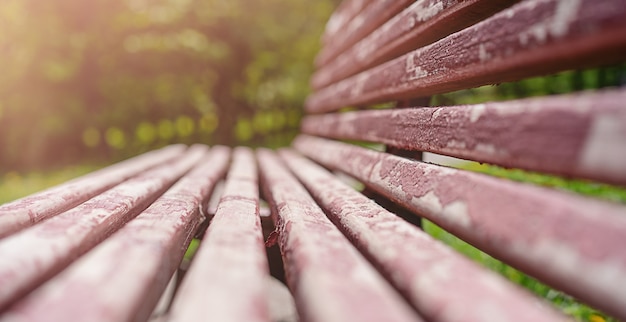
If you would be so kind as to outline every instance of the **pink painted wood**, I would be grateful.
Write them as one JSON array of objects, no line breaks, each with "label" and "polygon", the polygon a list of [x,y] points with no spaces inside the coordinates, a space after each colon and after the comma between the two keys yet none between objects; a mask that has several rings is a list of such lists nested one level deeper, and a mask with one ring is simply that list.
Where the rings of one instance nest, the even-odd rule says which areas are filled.
[{"label": "pink painted wood", "polygon": [[278,242],[283,256],[288,283],[294,296],[300,317],[303,321],[421,321],[408,305],[358,252],[334,225],[329,220],[307,192],[288,171],[275,154],[267,150],[259,150],[257,154],[265,197],[271,205],[277,217]]},{"label": "pink painted wood", "polygon": [[327,64],[322,66],[311,78],[311,85],[314,90],[318,90],[335,82],[418,48],[427,45],[462,29],[478,22],[515,3],[515,1],[507,0],[474,0],[464,1],[454,0],[450,1],[438,0],[421,0],[415,2],[407,8]]},{"label": "pink painted wood", "polygon": [[457,321],[474,321],[478,322],[494,320],[503,321],[568,321],[530,295],[499,276],[481,267],[437,241],[433,240],[430,236],[356,191],[319,166],[292,151],[282,150],[280,155],[332,220],[351,240],[355,245],[383,271],[386,276],[410,301],[428,321],[450,322]]},{"label": "pink painted wood", "polygon": [[70,210],[58,215],[30,228],[0,240],[0,286],[0,309],[5,307],[70,264],[73,260],[89,250],[143,210],[185,173],[206,153],[206,146],[192,146],[184,155],[172,161],[145,172],[109,190]]},{"label": "pink painted wood", "polygon": [[414,161],[342,143],[300,135],[293,144],[301,152],[325,166],[343,171],[361,181],[374,190],[433,222],[488,253],[540,279],[622,319],[626,318],[626,252],[622,249],[626,239],[626,206],[602,202],[544,188],[502,180],[484,175]]},{"label": "pink painted wood", "polygon": [[302,123],[302,132],[332,138],[378,142],[408,150],[427,151],[465,159],[496,164],[503,166],[585,178],[617,184],[626,185],[626,110],[623,105],[626,100],[626,89],[539,98],[465,106],[426,108],[416,108],[397,110],[380,110],[307,116]]},{"label": "pink painted wood", "polygon": [[170,311],[169,321],[204,321],[210,312],[211,321],[270,321],[269,315],[266,282],[269,274],[259,213],[259,195],[256,163],[253,152],[248,148],[239,147],[235,149],[233,161],[217,211],[196,254]]},{"label": "pink painted wood", "polygon": [[546,74],[572,68],[581,68],[622,61],[626,50],[626,7],[623,0],[574,0],[570,1],[550,0],[528,0],[520,3],[474,26],[449,36],[435,43],[408,53],[386,63],[341,81],[312,94],[307,100],[305,110],[310,113],[319,113],[331,111],[347,106],[360,106],[388,101],[395,101],[484,85],[516,80],[526,77]]},{"label": "pink painted wood", "polygon": [[348,23],[364,9],[370,2],[369,0],[344,0],[334,11],[328,21],[321,40],[326,43],[332,39],[337,33],[342,31]]},{"label": "pink painted wood", "polygon": [[37,193],[0,206],[0,239],[69,209],[95,196],[117,184],[139,173],[169,160],[183,153],[185,147],[181,145],[175,145],[147,153],[100,170]]},{"label": "pink painted wood", "polygon": [[367,5],[361,11],[357,16],[350,20],[341,31],[336,33],[331,37],[326,39],[325,43],[315,60],[316,66],[320,66],[325,65],[341,53],[371,32],[383,24],[389,19],[408,6],[413,0],[369,0]]},{"label": "pink painted wood", "polygon": [[[224,175],[229,157],[229,149],[224,147],[214,147],[203,157],[195,168],[183,177],[148,208],[114,234],[49,281],[5,311],[0,318],[15,321],[145,321],[149,316],[172,275],[178,267],[186,249],[199,225],[204,219],[200,209],[202,203],[207,200],[216,182]],[[198,161],[194,155],[189,160]]]}]

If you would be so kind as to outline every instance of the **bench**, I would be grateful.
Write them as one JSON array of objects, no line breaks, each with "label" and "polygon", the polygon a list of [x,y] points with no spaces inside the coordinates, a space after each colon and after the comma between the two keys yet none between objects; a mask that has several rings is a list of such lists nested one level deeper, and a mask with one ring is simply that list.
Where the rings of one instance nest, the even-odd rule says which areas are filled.
[{"label": "bench", "polygon": [[[0,321],[192,321],[196,320],[241,321],[565,321],[569,318],[514,284],[464,257],[420,230],[418,217],[425,218],[496,258],[616,318],[626,320],[626,206],[422,161],[422,151],[497,165],[625,186],[626,176],[626,89],[616,89],[461,106],[428,106],[429,96],[568,70],[626,61],[626,7],[623,0],[444,1],[440,0],[344,0],[329,20],[311,83],[313,90],[306,103],[300,134],[289,148],[279,150],[173,145],[122,162],[0,207]],[[190,264],[184,254],[195,236],[203,239]],[[385,152],[345,142],[383,143]],[[290,294],[269,280],[270,273],[285,280]],[[362,193],[346,183],[346,176],[365,185]],[[395,102],[397,108],[381,109],[379,104]],[[282,256],[271,255],[276,243]]]}]

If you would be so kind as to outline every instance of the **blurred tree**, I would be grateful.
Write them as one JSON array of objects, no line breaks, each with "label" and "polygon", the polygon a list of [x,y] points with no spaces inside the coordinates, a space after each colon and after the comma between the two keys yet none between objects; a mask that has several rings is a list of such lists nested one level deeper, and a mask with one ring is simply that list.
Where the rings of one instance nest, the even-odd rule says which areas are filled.
[{"label": "blurred tree", "polygon": [[94,0],[90,1],[76,0],[40,1],[36,0],[4,0],[0,5],[0,86],[0,170],[32,169],[88,160],[120,158],[173,142],[219,144],[286,144],[297,127],[301,106],[307,93],[313,58],[318,49],[319,36],[328,17],[338,1],[270,0],[255,1],[237,0],[132,0],[120,1]]}]

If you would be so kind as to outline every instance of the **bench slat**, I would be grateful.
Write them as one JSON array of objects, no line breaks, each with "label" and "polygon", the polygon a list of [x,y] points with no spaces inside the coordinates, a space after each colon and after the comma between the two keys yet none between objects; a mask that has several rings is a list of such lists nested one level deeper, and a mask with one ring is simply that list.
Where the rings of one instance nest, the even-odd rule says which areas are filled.
[{"label": "bench slat", "polygon": [[172,159],[182,153],[186,147],[182,145],[174,145],[158,150],[152,151],[78,178],[40,192],[0,206],[0,239],[69,209],[83,202],[121,182],[141,172]]},{"label": "bench slat", "polygon": [[338,225],[366,256],[372,260],[423,315],[428,321],[474,321],[479,322],[493,320],[496,316],[503,321],[564,321],[569,320],[544,306],[538,305],[539,301],[496,274],[488,271],[434,240],[425,233],[340,181],[327,171],[293,152],[285,150],[279,152],[287,164],[323,208],[334,223]]},{"label": "bench slat", "polygon": [[626,253],[622,250],[626,239],[626,207],[615,204],[602,202],[548,189],[503,180],[479,174],[418,162],[387,154],[328,140],[304,136],[300,136],[294,142],[294,146],[302,153],[327,167],[341,170],[356,178],[372,189],[441,226],[447,230],[497,258],[620,318],[626,318]]},{"label": "bench slat", "polygon": [[626,100],[626,89],[587,93],[466,106],[427,108],[416,108],[397,110],[378,110],[307,116],[302,123],[302,132],[325,137],[382,143],[403,149],[425,151],[504,166],[590,179],[617,184],[626,185],[626,110],[623,105]]},{"label": "bench slat", "polygon": [[408,6],[413,0],[369,0],[365,8],[347,24],[345,26],[340,33],[336,33],[332,38],[328,38],[325,44],[321,49],[315,60],[316,67],[326,64],[342,52],[357,42],[371,32],[383,24],[389,19]]},{"label": "bench slat", "polygon": [[207,156],[202,158],[196,167],[181,179],[148,208],[114,234],[55,277],[14,305],[5,313],[7,318],[28,321],[138,321],[147,319],[173,273],[177,269],[187,247],[203,218],[199,210],[203,201],[207,200],[215,184],[225,172],[229,154],[229,149],[222,147],[213,147]]},{"label": "bench slat", "polygon": [[300,318],[306,321],[412,321],[421,320],[407,304],[359,253],[333,224],[328,219],[320,208],[274,154],[266,150],[259,150],[257,154],[265,197],[272,206],[277,216],[277,228],[279,244],[284,260],[287,279],[295,299]]},{"label": "bench slat", "polygon": [[345,26],[367,6],[370,2],[370,0],[344,0],[334,11],[328,21],[322,36],[322,42],[325,43],[329,42],[337,33],[344,30]]},{"label": "bench slat", "polygon": [[572,68],[588,67],[622,61],[626,47],[626,7],[622,0],[575,0],[570,1],[548,0],[528,0],[520,3],[478,24],[393,60],[329,86],[309,96],[305,108],[308,113],[328,112],[347,106],[358,106],[430,95],[484,85],[516,80],[526,77],[546,74]]},{"label": "bench slat", "polygon": [[429,44],[480,21],[489,16],[515,3],[515,1],[507,0],[471,0],[467,1],[419,0],[388,21],[379,28],[315,72],[311,79],[311,85],[314,90],[318,90],[335,82],[413,50]]},{"label": "bench slat", "polygon": [[52,276],[71,263],[72,260],[83,254],[112,233],[145,208],[194,165],[206,151],[205,146],[194,146],[178,159],[145,172],[99,195],[76,207],[21,232],[0,240],[0,286],[0,309],[4,307]]},{"label": "bench slat", "polygon": [[176,298],[171,311],[169,321],[201,321],[209,317],[215,321],[269,321],[266,282],[269,275],[259,213],[259,196],[256,163],[253,152],[247,148],[237,148],[234,152],[233,162],[227,178],[226,185],[216,213],[211,222]]}]

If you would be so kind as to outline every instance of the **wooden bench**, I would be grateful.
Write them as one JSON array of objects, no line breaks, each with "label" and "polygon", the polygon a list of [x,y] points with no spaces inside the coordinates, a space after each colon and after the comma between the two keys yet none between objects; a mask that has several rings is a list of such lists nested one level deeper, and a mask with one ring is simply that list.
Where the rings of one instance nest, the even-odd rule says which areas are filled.
[{"label": "wooden bench", "polygon": [[[463,106],[427,106],[431,95],[561,71],[626,61],[626,6],[623,0],[441,1],[345,0],[328,22],[312,83],[313,91],[306,103],[301,135],[294,140],[291,148],[279,150],[175,145],[153,151],[0,207],[0,321],[197,321],[260,321],[301,319],[308,321],[566,321],[564,315],[507,280],[460,255],[399,216],[407,212],[429,220],[489,254],[619,319],[626,319],[626,206],[421,161],[421,151],[499,165],[626,186],[626,90],[618,89]],[[285,278],[297,310],[297,318],[270,308],[269,267],[284,266]],[[202,236],[200,247],[183,277],[184,255],[194,236]],[[376,142],[386,145],[386,152],[349,144],[338,140]],[[346,174],[367,186],[362,194],[340,179]],[[289,309],[291,298],[280,297],[274,307]],[[395,101],[398,109],[364,109]],[[277,242],[282,257],[265,256]],[[269,204],[271,217],[264,213],[263,200]],[[208,206],[211,196],[219,205]],[[214,188],[224,179],[223,190]]]}]

